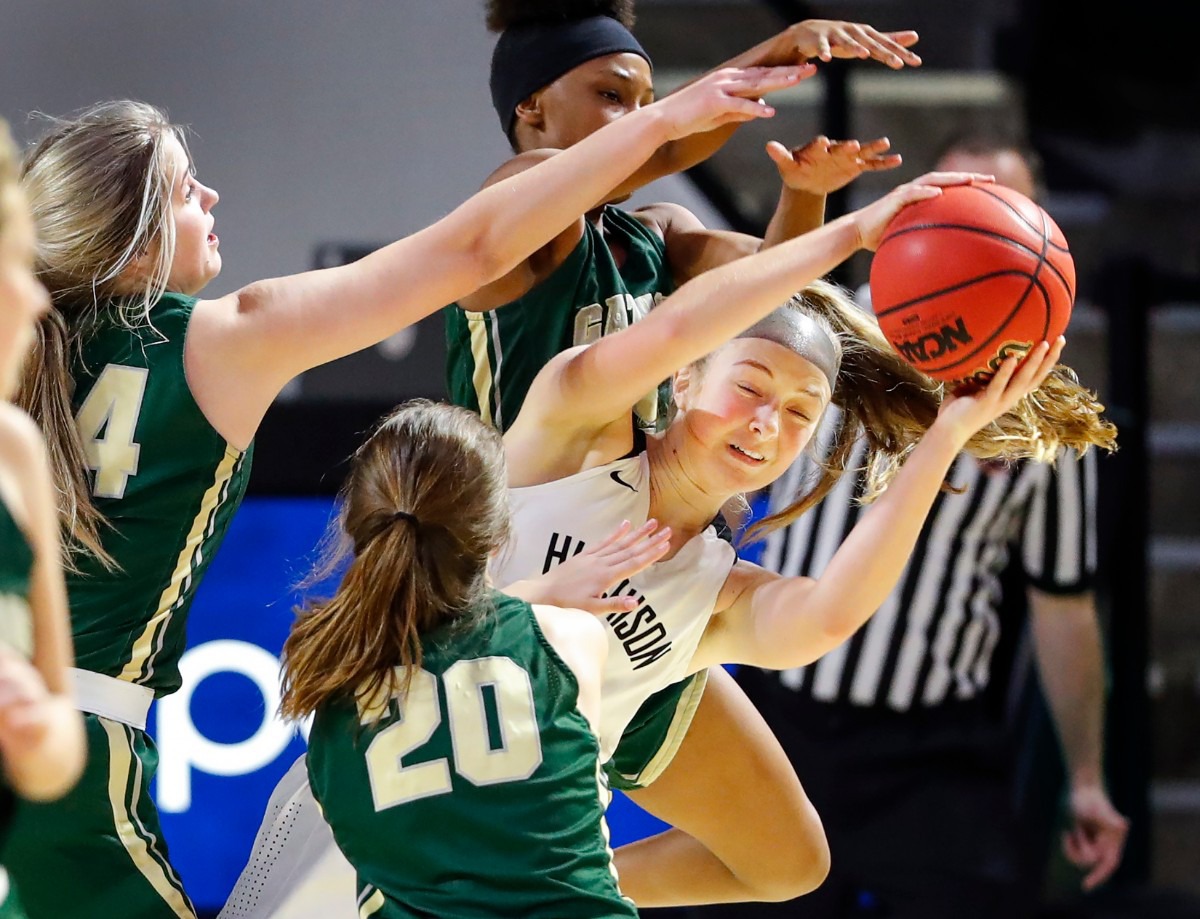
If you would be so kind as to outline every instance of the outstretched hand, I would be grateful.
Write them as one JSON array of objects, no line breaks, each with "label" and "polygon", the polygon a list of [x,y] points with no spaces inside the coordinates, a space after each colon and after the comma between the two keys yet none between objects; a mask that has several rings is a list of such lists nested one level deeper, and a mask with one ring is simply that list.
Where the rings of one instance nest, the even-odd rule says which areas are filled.
[{"label": "outstretched hand", "polygon": [[1009,356],[1002,362],[990,381],[982,388],[964,387],[952,392],[944,399],[934,426],[949,432],[964,444],[978,431],[1010,410],[1021,400],[1036,390],[1057,363],[1065,343],[1065,337],[1059,336],[1053,345],[1045,341],[1038,343],[1025,357]]},{"label": "outstretched hand", "polygon": [[726,124],[743,122],[774,116],[774,109],[761,100],[763,96],[793,86],[816,72],[815,65],[802,63],[794,65],[720,69],[712,72],[654,103],[666,120],[669,140],[675,140],[692,134],[708,132]]},{"label": "outstretched hand", "polygon": [[903,207],[924,200],[939,196],[943,187],[976,183],[994,183],[994,176],[968,172],[931,172],[923,175],[912,181],[898,186],[886,195],[851,214],[858,232],[860,248],[872,251],[877,249],[889,223]]},{"label": "outstretched hand", "polygon": [[792,190],[817,195],[828,195],[844,187],[864,172],[891,169],[901,165],[901,157],[897,154],[889,154],[890,142],[887,138],[880,138],[863,143],[857,140],[834,141],[822,135],[801,146],[789,149],[779,142],[773,141],[766,146],[767,154],[775,164],[785,185]]},{"label": "outstretched hand", "polygon": [[772,39],[767,49],[766,61],[793,62],[809,60],[831,61],[835,58],[846,59],[874,59],[894,69],[921,65],[921,58],[909,49],[918,42],[919,36],[915,31],[882,32],[867,24],[833,20],[811,19],[794,24]]},{"label": "outstretched hand", "polygon": [[634,530],[627,520],[601,542],[589,547],[537,578],[522,583],[528,587],[520,594],[531,602],[540,602],[567,608],[579,609],[599,615],[629,612],[637,606],[635,598],[626,596],[604,597],[608,591],[662,558],[669,549],[671,531],[669,527],[659,528],[657,520],[651,519]]}]

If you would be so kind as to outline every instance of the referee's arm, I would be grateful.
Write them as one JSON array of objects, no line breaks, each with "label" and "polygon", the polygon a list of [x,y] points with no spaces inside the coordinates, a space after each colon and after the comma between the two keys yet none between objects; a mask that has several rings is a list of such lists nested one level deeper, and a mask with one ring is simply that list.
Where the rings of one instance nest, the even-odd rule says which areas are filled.
[{"label": "referee's arm", "polygon": [[1023,535],[1023,558],[1030,586],[1028,590],[1031,625],[1040,681],[1060,739],[1070,787],[1072,826],[1063,841],[1069,860],[1087,872],[1082,885],[1088,890],[1107,880],[1120,862],[1128,823],[1113,807],[1105,789],[1103,775],[1104,665],[1098,613],[1091,588],[1095,570],[1095,452],[1090,452],[1081,459],[1069,450],[1054,467],[1041,468]]}]

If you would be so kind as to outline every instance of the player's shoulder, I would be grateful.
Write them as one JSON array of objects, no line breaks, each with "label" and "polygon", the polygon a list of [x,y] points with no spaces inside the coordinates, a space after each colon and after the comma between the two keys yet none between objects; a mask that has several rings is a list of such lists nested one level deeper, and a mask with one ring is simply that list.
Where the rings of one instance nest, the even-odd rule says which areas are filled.
[{"label": "player's shoulder", "polygon": [[532,607],[538,625],[546,639],[568,666],[578,675],[581,671],[595,668],[598,662],[602,662],[607,653],[607,639],[603,625],[597,616],[579,609],[566,608],[537,604]]},{"label": "player's shoulder", "polygon": [[693,212],[683,205],[673,202],[655,202],[655,203],[643,205],[627,213],[652,231],[665,238],[669,233],[681,231],[695,231],[705,229],[704,224]]},{"label": "player's shoulder", "polygon": [[540,627],[549,639],[577,640],[585,644],[599,643],[604,644],[606,640],[603,626],[597,616],[580,609],[554,606],[542,604],[533,604],[532,609]]}]

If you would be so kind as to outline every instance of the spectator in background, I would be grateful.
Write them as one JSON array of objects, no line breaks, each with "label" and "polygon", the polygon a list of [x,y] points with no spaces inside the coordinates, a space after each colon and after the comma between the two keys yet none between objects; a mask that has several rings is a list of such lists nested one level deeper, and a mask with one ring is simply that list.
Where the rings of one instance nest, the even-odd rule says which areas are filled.
[{"label": "spectator in background", "polygon": [[[1071,824],[1063,839],[1064,855],[1084,872],[1082,886],[1087,891],[1106,881],[1120,862],[1128,825],[1107,797],[1102,774],[1104,670],[1100,628],[1092,587],[1095,570],[1095,455],[1067,452],[1053,466],[1028,462],[1004,466],[961,455],[948,478],[961,492],[943,492],[936,501],[906,572],[888,600],[852,639],[810,666],[777,673],[742,667],[737,677],[782,742],[824,822],[833,859],[827,882],[813,894],[785,904],[747,904],[694,910],[695,917],[880,917],[924,919],[1015,919],[1035,914],[1043,866],[1030,864],[1014,798],[1014,768],[1021,732],[998,702],[1007,679],[997,648],[1012,644],[1023,623],[1012,585],[1024,585],[1038,673],[1065,759]],[[843,538],[870,506],[859,504],[864,477],[849,473],[821,504],[767,541],[761,564],[786,576],[819,576]],[[1037,158],[1013,138],[975,133],[954,139],[937,159],[935,169],[981,171],[1033,198],[1039,197]],[[771,489],[770,510],[786,505],[816,467],[825,437],[812,456],[802,456]]]}]

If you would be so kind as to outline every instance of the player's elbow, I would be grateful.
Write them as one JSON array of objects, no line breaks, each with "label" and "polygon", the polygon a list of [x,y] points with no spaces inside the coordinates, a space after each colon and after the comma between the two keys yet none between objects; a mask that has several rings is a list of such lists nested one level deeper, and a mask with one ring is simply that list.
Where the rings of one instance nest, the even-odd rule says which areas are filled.
[{"label": "player's elbow", "polygon": [[513,235],[500,232],[495,224],[461,240],[461,255],[465,268],[464,273],[470,277],[475,289],[487,286],[503,277],[519,263],[526,249]]}]

